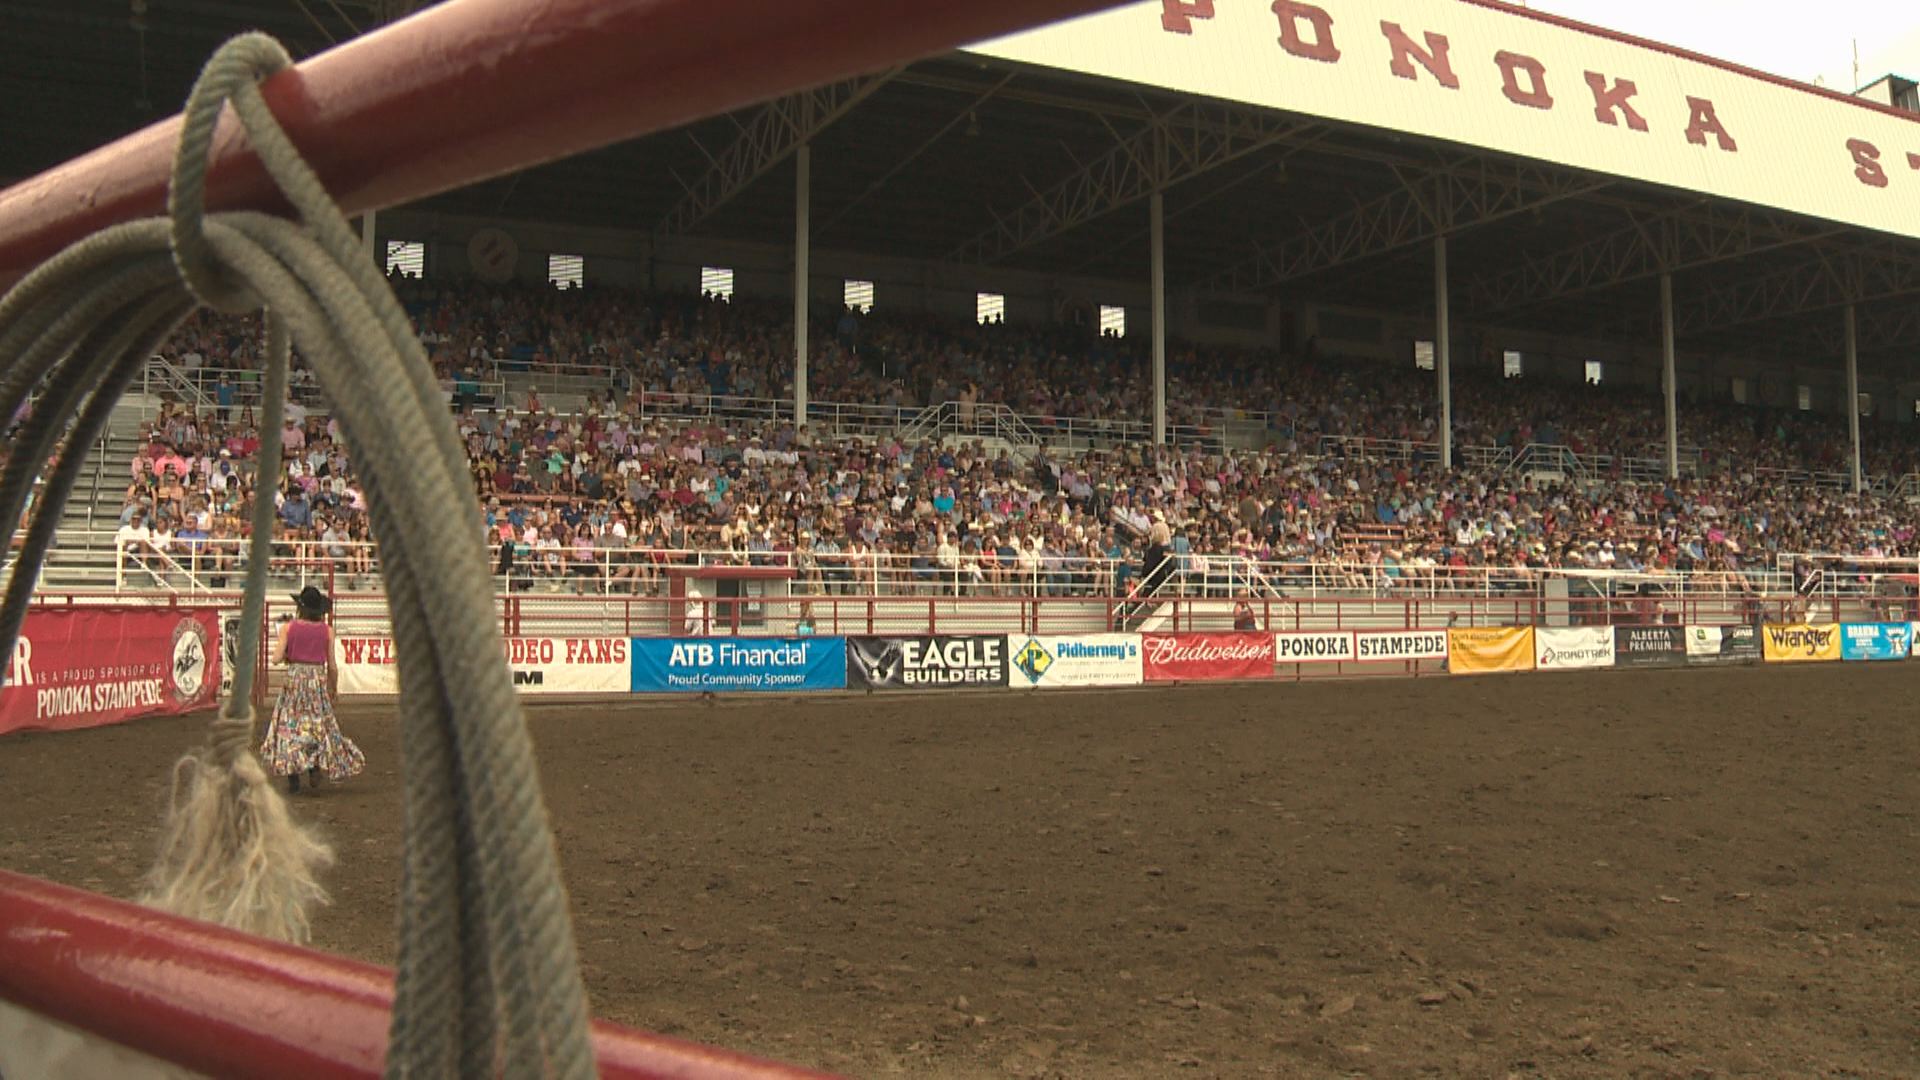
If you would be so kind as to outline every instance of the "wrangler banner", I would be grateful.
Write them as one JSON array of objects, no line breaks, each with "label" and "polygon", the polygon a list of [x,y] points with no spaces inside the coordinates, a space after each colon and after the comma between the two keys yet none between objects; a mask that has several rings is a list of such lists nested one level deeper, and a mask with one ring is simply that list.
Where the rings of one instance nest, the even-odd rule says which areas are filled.
[{"label": "wrangler banner", "polygon": [[925,636],[865,636],[848,638],[848,685],[854,688],[927,690],[932,689],[972,689],[1008,686],[1008,639],[1003,635],[929,635]]},{"label": "wrangler banner", "polygon": [[106,725],[146,715],[186,713],[215,705],[221,680],[220,617],[216,610],[87,608],[30,610],[0,682],[0,733],[22,730],[68,730]]},{"label": "wrangler banner", "polygon": [[1770,625],[1765,626],[1762,634],[1764,659],[1768,662],[1828,662],[1841,660],[1841,643],[1839,624],[1810,624]]},{"label": "wrangler banner", "polygon": [[1536,663],[1534,627],[1451,628],[1448,632],[1448,671],[1454,674],[1533,671]]}]

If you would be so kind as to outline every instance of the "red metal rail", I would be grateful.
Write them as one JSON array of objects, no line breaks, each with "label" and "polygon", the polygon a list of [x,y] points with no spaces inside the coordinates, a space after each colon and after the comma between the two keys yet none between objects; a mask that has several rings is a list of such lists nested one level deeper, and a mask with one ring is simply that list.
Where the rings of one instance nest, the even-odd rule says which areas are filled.
[{"label": "red metal rail", "polygon": [[[266,100],[338,202],[349,214],[396,205],[507,173],[997,35],[1118,4],[1118,0],[457,0],[431,9],[330,50],[267,82]],[[60,249],[103,227],[163,212],[167,172],[179,133],[174,117],[0,193],[0,289]],[[230,115],[215,146],[208,186],[208,209],[285,209]]]},{"label": "red metal rail", "polygon": [[[0,870],[0,999],[128,1048],[213,1076],[257,1075],[265,1062],[283,1080],[377,1077],[384,1060],[392,995],[392,973],[379,967],[263,939]],[[602,1076],[610,1080],[669,1077],[699,1080],[814,1077],[818,1074],[597,1022],[593,1037]]]}]

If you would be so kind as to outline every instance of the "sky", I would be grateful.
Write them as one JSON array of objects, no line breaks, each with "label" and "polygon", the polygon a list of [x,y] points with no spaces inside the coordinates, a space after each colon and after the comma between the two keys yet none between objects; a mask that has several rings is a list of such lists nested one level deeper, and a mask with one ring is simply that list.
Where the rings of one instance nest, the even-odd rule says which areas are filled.
[{"label": "sky", "polygon": [[1920,4],[1912,0],[1825,0],[1811,5],[1802,0],[1524,0],[1527,7],[1673,45],[1777,75],[1821,84],[1843,92],[1853,92],[1854,41],[1858,40],[1860,85],[1868,84],[1889,73],[1920,78]]}]

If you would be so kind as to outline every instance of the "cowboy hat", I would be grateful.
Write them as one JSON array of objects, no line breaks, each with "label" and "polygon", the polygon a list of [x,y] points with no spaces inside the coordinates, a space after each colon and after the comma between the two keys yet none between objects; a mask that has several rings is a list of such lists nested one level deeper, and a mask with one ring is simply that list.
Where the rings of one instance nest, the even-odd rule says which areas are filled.
[{"label": "cowboy hat", "polygon": [[331,609],[332,601],[326,594],[313,585],[308,585],[300,593],[292,594],[292,600],[301,611],[325,614]]}]

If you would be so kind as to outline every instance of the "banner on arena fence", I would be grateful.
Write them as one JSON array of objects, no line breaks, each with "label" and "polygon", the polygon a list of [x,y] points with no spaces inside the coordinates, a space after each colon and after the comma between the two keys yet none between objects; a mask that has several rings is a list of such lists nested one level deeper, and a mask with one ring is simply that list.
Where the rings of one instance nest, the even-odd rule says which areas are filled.
[{"label": "banner on arena fence", "polygon": [[1659,666],[1685,663],[1687,657],[1685,628],[1680,626],[1658,625],[1654,626],[1618,626],[1613,628],[1615,639],[1615,666]]},{"label": "banner on arena fence", "polygon": [[1912,625],[1905,622],[1885,623],[1843,624],[1841,628],[1841,659],[1847,661],[1883,661],[1908,659],[1912,650]]},{"label": "banner on arena fence", "polygon": [[1687,661],[1691,664],[1748,663],[1762,660],[1763,654],[1760,632],[1757,627],[1750,625],[1726,626],[1690,626],[1686,628],[1686,645]]},{"label": "banner on arena fence", "polygon": [[1356,661],[1357,657],[1356,634],[1352,631],[1327,631],[1323,632],[1280,632],[1275,634],[1276,662],[1282,664],[1295,664]]},{"label": "banner on arena fence", "polygon": [[1144,680],[1151,681],[1249,679],[1273,677],[1275,663],[1275,642],[1272,634],[1241,633],[1140,634]]},{"label": "banner on arena fence", "polygon": [[1803,662],[1828,662],[1841,660],[1841,647],[1840,624],[1828,623],[1824,624],[1808,624],[1766,625],[1763,632],[1763,653],[1765,661],[1782,663]]},{"label": "banner on arena fence", "polygon": [[1542,627],[1534,629],[1535,669],[1542,670],[1571,670],[1607,668],[1613,666],[1615,657],[1615,640],[1612,627]]},{"label": "banner on arena fence", "polygon": [[1512,627],[1453,628],[1448,631],[1448,671],[1453,674],[1465,674],[1532,671],[1536,664],[1534,627]]},{"label": "banner on arena fence", "polygon": [[789,692],[845,689],[847,682],[847,646],[845,637],[801,637],[785,638],[633,638],[631,690],[639,693],[662,692]]},{"label": "banner on arena fence", "polygon": [[147,715],[184,713],[215,706],[221,681],[220,622],[218,611],[151,608],[85,608],[30,610],[0,679],[0,733],[22,730],[69,730],[107,725]]},{"label": "banner on arena fence", "polygon": [[1140,636],[1132,634],[1098,634],[1071,636],[1042,636],[1010,635],[1007,640],[1011,686],[1018,688],[1111,687],[1142,685],[1144,678],[1144,664]]},{"label": "banner on arena fence", "polygon": [[[631,688],[630,639],[623,637],[577,638],[504,638],[503,647],[515,689],[524,694],[626,694]],[[340,636],[335,649],[339,694],[344,695],[390,695],[399,693],[399,676],[394,641],[389,637]]]},{"label": "banner on arena fence", "polygon": [[1394,631],[1360,631],[1356,633],[1356,657],[1359,662],[1427,661],[1445,661],[1448,654],[1448,639],[1446,630],[1398,630]]},{"label": "banner on arena fence", "polygon": [[930,689],[1004,687],[1008,685],[1008,644],[1005,635],[927,635],[923,636],[863,636],[847,638],[847,677],[849,687],[878,689]]}]

